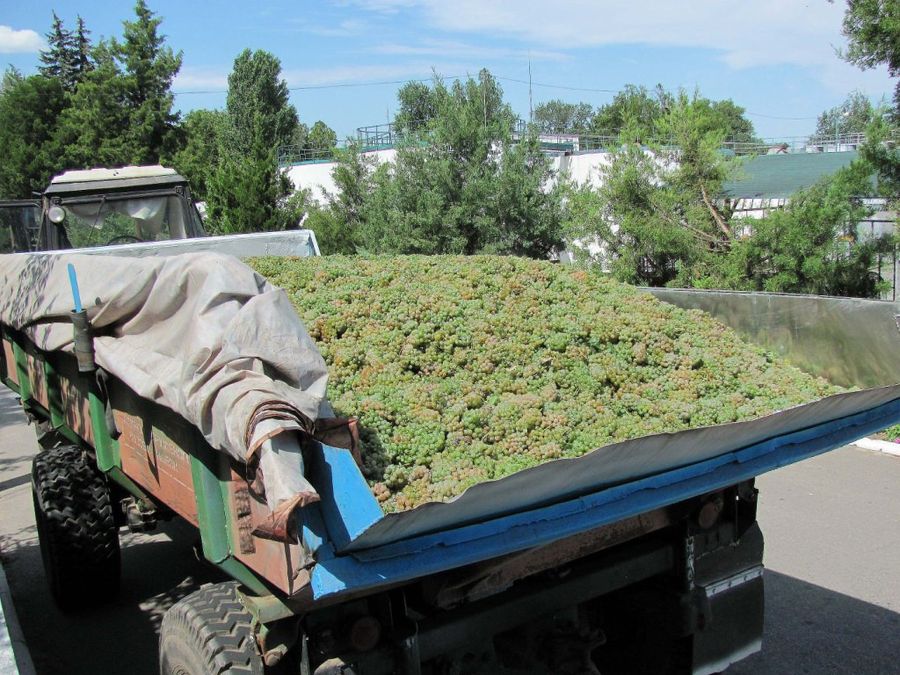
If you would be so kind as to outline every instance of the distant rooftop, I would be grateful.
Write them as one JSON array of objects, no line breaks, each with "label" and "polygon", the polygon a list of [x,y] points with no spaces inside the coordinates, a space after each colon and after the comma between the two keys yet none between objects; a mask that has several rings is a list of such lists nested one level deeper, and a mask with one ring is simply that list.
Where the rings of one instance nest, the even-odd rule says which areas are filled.
[{"label": "distant rooftop", "polygon": [[738,178],[726,182],[723,187],[723,193],[730,198],[787,198],[799,190],[812,186],[821,179],[832,174],[849,165],[859,156],[857,151],[846,151],[844,152],[794,153],[763,155],[750,158],[742,164]]}]

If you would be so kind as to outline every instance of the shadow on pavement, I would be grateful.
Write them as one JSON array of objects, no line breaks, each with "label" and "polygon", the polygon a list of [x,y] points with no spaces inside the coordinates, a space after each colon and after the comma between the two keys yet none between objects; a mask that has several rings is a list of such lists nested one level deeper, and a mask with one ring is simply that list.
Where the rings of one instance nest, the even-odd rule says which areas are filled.
[{"label": "shadow on pavement", "polygon": [[164,612],[173,604],[205,583],[224,579],[220,572],[196,559],[192,549],[197,531],[184,522],[174,522],[161,524],[158,533],[151,535],[122,535],[122,588],[115,601],[105,606],[64,614],[53,605],[45,581],[34,525],[2,538],[0,546],[16,609],[38,675],[92,675],[101,674],[154,675],[158,673],[158,630]]},{"label": "shadow on pavement", "polygon": [[878,606],[768,569],[765,578],[765,626],[762,652],[726,670],[727,675],[775,675],[790,674],[881,675],[897,671],[897,656],[900,652],[900,614]]},{"label": "shadow on pavement", "polygon": [[21,424],[27,420],[16,395],[11,392],[6,390],[5,385],[0,384],[0,388],[4,391],[4,395],[0,397],[0,429],[15,424]]}]

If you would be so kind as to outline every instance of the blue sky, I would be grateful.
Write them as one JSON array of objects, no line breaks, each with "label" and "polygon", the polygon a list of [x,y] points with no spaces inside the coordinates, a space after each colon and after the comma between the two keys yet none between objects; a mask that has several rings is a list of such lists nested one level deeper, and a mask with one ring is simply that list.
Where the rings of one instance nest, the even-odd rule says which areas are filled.
[{"label": "blue sky", "polygon": [[[526,119],[528,106],[528,65],[531,60],[534,104],[554,98],[603,105],[626,83],[698,90],[710,98],[731,98],[746,109],[759,135],[771,138],[811,134],[820,111],[839,104],[848,92],[859,89],[876,101],[889,97],[893,87],[885,69],[863,72],[841,61],[836,52],[844,43],[839,29],[845,6],[841,0],[689,0],[604,1],[590,0],[344,0],[313,2],[204,2],[149,0],[148,6],[164,18],[162,29],[171,47],[184,52],[183,68],[175,83],[176,105],[184,111],[199,107],[224,107],[226,79],[235,56],[244,48],[265,49],[279,57],[301,120],[309,124],[321,118],[344,137],[360,126],[383,122],[395,112],[397,84],[371,84],[429,77],[434,69],[443,76],[466,76],[486,67],[501,78],[508,102]],[[0,64],[11,64],[28,74],[35,71],[44,34],[49,30],[54,9],[70,28],[77,13],[83,17],[94,39],[121,35],[121,21],[133,16],[132,2],[43,0],[13,3],[5,0],[0,7]]]}]

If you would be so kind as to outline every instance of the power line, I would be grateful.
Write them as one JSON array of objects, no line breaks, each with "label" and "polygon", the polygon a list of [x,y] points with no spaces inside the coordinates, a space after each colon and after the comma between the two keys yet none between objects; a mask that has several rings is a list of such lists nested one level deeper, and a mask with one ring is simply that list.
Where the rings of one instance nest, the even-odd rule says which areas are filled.
[{"label": "power line", "polygon": [[[596,88],[578,87],[537,82],[531,82],[530,84],[534,86],[564,90],[590,92],[603,93],[618,93],[619,90]],[[528,85],[529,81],[520,79],[501,76],[494,76],[496,79]]]},{"label": "power line", "polygon": [[[300,85],[288,87],[288,91],[308,91],[347,88],[396,85],[401,85],[411,82],[432,82],[434,77],[410,79],[339,83],[312,85]],[[495,79],[531,86],[562,90],[614,94],[620,90],[586,87],[579,87],[531,81],[503,76],[495,75]],[[745,114],[752,116],[769,119],[791,121],[805,121],[819,119],[815,116],[809,117],[780,116],[754,112],[745,110]],[[172,93],[175,95],[188,95],[221,94],[227,93],[227,89],[210,89],[208,90],[198,90],[176,91]],[[449,80],[460,79],[461,76],[436,76],[442,80]]]},{"label": "power line", "polygon": [[[297,91],[360,87],[392,85],[401,85],[410,82],[430,82],[434,80],[434,77],[425,78],[382,81],[339,83],[314,85],[300,85],[288,87],[288,91]],[[227,89],[205,90],[175,91],[173,95],[219,94],[227,93]],[[438,76],[438,79],[444,80],[449,79],[459,79],[459,76]]]}]

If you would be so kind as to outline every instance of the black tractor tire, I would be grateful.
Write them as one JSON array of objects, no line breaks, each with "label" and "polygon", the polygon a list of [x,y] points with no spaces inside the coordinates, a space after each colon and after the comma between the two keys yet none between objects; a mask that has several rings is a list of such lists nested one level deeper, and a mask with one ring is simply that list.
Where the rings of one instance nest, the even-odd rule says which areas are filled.
[{"label": "black tractor tire", "polygon": [[121,574],[120,547],[109,486],[106,478],[86,453],[77,446],[68,445],[43,450],[33,459],[32,486],[35,515],[43,564],[52,595],[57,605],[64,610],[96,605],[111,598],[118,592]]},{"label": "black tractor tire", "polygon": [[237,594],[238,583],[231,581],[207,586],[184,598],[170,608],[163,617],[159,641],[160,675],[215,675],[227,673],[254,675],[262,675],[265,669],[251,629],[252,616],[242,604]]}]

